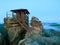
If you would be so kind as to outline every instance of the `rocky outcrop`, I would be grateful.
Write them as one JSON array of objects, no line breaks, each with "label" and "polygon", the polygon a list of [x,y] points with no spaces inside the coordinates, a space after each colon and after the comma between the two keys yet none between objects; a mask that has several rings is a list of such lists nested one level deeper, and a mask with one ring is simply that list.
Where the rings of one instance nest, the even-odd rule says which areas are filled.
[{"label": "rocky outcrop", "polygon": [[25,39],[24,39],[20,41],[19,41],[18,45],[39,45],[37,41],[36,42],[37,38],[39,42],[42,32],[43,28],[41,21],[39,21],[39,19],[35,17],[32,17],[31,22],[31,27],[30,32],[27,32],[25,36]]},{"label": "rocky outcrop", "polygon": [[59,42],[60,42],[59,38],[60,40],[60,37],[52,36],[54,37],[44,37],[36,35],[31,37],[25,38],[25,39],[20,41],[18,45],[60,45]]},{"label": "rocky outcrop", "polygon": [[[35,17],[32,17],[32,19],[31,19],[31,28],[30,28],[30,32],[28,32],[26,33],[26,31],[25,30],[21,30],[21,27],[19,26],[18,25],[16,26],[16,24],[13,24],[12,27],[9,27],[7,31],[8,31],[8,34],[10,39],[11,44],[13,44],[13,45],[17,45],[17,44],[19,41],[24,38],[25,33],[26,33],[26,36],[25,37],[28,37],[28,35],[31,35],[32,33],[37,33],[38,34],[38,33],[41,34],[42,32],[43,27],[41,21],[39,21],[39,19]],[[31,34],[30,33],[31,33]]]},{"label": "rocky outcrop", "polygon": [[42,23],[41,22],[38,18],[33,16],[31,20],[31,26],[32,30],[37,30],[38,31],[39,29],[40,33],[41,33],[43,29]]},{"label": "rocky outcrop", "polygon": [[25,30],[21,30],[20,26],[15,27],[14,25],[14,27],[10,27],[8,30],[8,33],[10,40],[11,45],[17,45],[18,42],[23,39],[26,32]]}]

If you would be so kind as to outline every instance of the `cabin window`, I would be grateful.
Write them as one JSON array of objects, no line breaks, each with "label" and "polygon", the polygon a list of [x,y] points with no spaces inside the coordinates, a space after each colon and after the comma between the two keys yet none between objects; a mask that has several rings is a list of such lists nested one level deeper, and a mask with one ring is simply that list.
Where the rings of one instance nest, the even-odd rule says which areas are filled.
[{"label": "cabin window", "polygon": [[13,18],[16,18],[16,13],[11,14],[13,15]]}]

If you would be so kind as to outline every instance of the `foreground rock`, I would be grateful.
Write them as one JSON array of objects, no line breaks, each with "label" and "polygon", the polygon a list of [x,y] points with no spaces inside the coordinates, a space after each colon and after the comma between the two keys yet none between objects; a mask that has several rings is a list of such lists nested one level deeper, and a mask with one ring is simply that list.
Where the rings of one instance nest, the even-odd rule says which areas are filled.
[{"label": "foreground rock", "polygon": [[60,37],[52,36],[54,37],[44,37],[36,35],[37,36],[34,36],[26,38],[25,39],[20,41],[18,45],[60,45]]},{"label": "foreground rock", "polygon": [[[41,21],[39,21],[39,19],[35,17],[32,17],[31,22],[31,28],[30,32],[27,32],[25,36],[25,39],[24,39],[17,44],[20,45],[38,45],[38,42],[36,41],[37,39],[39,40],[41,36],[42,34],[43,27]],[[39,38],[38,38],[38,37],[39,37]]]},{"label": "foreground rock", "polygon": [[25,30],[21,30],[21,29],[22,28],[18,27],[11,28],[13,27],[9,28],[8,33],[10,39],[10,43],[12,44],[9,45],[17,45],[19,41],[23,39],[26,32]]}]

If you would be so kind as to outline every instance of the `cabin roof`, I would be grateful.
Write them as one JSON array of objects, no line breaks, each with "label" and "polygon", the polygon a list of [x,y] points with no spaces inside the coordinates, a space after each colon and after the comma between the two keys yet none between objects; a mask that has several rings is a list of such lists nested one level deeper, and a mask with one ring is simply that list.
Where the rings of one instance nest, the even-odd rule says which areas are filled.
[{"label": "cabin roof", "polygon": [[10,10],[15,13],[18,12],[22,11],[26,11],[26,14],[30,14],[28,10],[26,9],[13,9],[15,10]]}]

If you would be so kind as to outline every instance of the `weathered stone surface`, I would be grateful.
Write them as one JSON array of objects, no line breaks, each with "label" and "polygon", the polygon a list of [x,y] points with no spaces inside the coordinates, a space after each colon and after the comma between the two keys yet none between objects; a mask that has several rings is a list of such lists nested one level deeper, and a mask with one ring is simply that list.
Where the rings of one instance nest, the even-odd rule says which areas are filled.
[{"label": "weathered stone surface", "polygon": [[[18,45],[22,45],[20,44],[25,45],[60,45],[60,37],[54,36],[48,37],[42,36],[39,34],[31,32],[33,33],[29,36],[27,36],[26,35],[25,39],[24,39],[20,41],[19,41]],[[31,33],[27,34],[29,35]]]},{"label": "weathered stone surface", "polygon": [[15,27],[14,25],[12,28],[11,26],[8,30],[7,29],[10,40],[11,45],[17,45],[17,44],[20,40],[24,38],[26,31],[25,30],[21,30],[20,26]]},{"label": "weathered stone surface", "polygon": [[13,42],[16,37],[18,36],[18,31],[21,29],[17,27],[12,27],[8,29],[8,34],[11,42]]},{"label": "weathered stone surface", "polygon": [[43,27],[41,21],[39,21],[39,19],[35,17],[32,17],[31,22],[31,28],[30,32],[27,32],[25,36],[25,39],[24,39],[17,44],[19,45],[23,44],[22,45],[24,44],[25,45],[39,45],[37,41],[36,41],[38,38],[38,42],[42,33]]},{"label": "weathered stone surface", "polygon": [[36,17],[32,17],[31,22],[31,26],[32,30],[38,30],[36,31],[40,30],[38,31],[42,32],[43,28],[41,21]]}]

